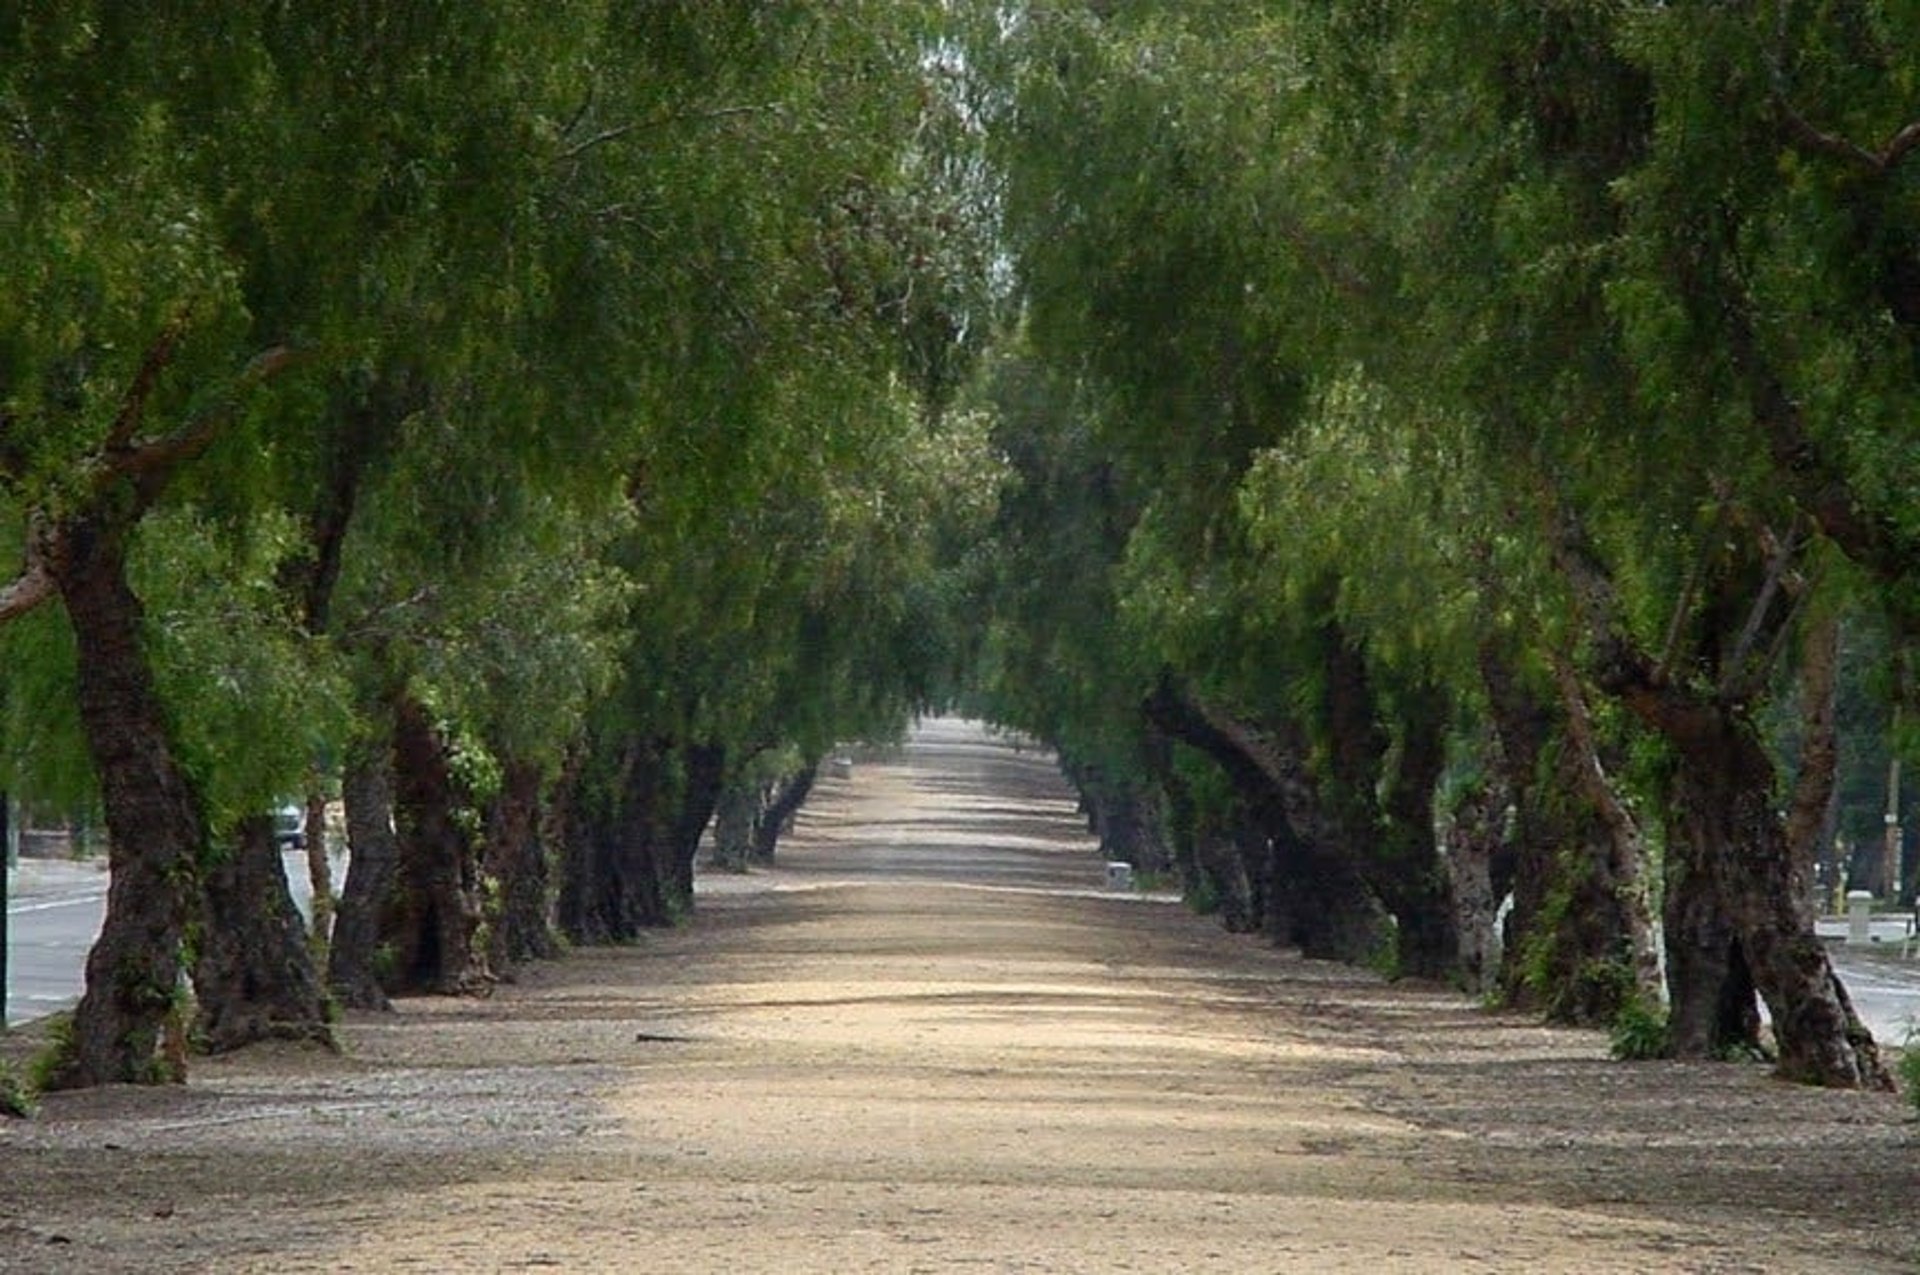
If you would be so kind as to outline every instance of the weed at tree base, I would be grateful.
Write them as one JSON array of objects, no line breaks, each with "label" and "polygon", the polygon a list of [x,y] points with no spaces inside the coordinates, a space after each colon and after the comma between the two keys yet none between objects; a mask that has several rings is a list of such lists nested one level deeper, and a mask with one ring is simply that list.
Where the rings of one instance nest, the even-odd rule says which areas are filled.
[{"label": "weed at tree base", "polygon": [[1665,1057],[1668,1043],[1667,1018],[1665,1011],[1659,1007],[1647,1005],[1640,997],[1632,996],[1623,1002],[1610,1027],[1610,1052],[1615,1059],[1626,1061],[1642,1061]]},{"label": "weed at tree base", "polygon": [[1920,1025],[1910,1026],[1902,1045],[1896,1069],[1903,1094],[1916,1113],[1920,1115]]},{"label": "weed at tree base", "polygon": [[0,1062],[0,1115],[21,1118],[31,1118],[38,1109],[37,1093],[34,1087],[8,1063]]}]

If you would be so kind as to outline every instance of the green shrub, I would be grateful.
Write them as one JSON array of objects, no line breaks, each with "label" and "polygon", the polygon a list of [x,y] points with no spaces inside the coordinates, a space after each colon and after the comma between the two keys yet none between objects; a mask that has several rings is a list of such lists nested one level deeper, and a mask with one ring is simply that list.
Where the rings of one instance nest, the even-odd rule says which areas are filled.
[{"label": "green shrub", "polygon": [[1909,1028],[1903,1044],[1896,1070],[1905,1096],[1916,1112],[1920,1112],[1920,1024]]},{"label": "green shrub", "polygon": [[31,1117],[37,1110],[37,1095],[35,1089],[8,1063],[0,1061],[0,1115],[21,1118]]},{"label": "green shrub", "polygon": [[56,1087],[58,1080],[73,1065],[75,1046],[73,1031],[73,1017],[71,1012],[62,1012],[49,1016],[45,1021],[45,1045],[30,1063],[26,1080],[27,1087],[37,1093]]},{"label": "green shrub", "polygon": [[1664,1057],[1668,1046],[1667,1015],[1661,1007],[1648,1005],[1636,996],[1625,999],[1610,1026],[1610,1050],[1614,1058],[1627,1061],[1649,1060]]}]

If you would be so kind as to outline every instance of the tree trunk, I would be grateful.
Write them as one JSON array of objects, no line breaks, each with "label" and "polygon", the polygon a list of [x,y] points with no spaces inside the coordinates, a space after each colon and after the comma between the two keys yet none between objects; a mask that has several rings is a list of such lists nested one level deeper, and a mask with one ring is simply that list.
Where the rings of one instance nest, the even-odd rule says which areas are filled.
[{"label": "tree trunk", "polygon": [[715,815],[712,864],[720,871],[739,873],[746,871],[751,857],[754,827],[760,804],[760,787],[744,776],[737,776],[724,786]]},{"label": "tree trunk", "polygon": [[1496,929],[1496,918],[1501,898],[1494,885],[1494,865],[1506,851],[1505,829],[1509,797],[1506,785],[1495,775],[1486,777],[1463,794],[1449,813],[1445,845],[1459,944],[1459,968],[1465,987],[1474,994],[1485,994],[1497,987],[1501,964],[1501,938]]},{"label": "tree trunk", "polygon": [[1667,1053],[1677,1058],[1711,1058],[1758,1050],[1760,1025],[1752,978],[1741,952],[1734,923],[1725,909],[1712,855],[1707,850],[1704,833],[1683,795],[1677,792],[1669,799],[1673,809],[1667,839],[1664,917],[1669,998]]},{"label": "tree trunk", "polygon": [[1891,1089],[1892,1083],[1870,1034],[1859,1021],[1813,929],[1811,903],[1775,805],[1774,765],[1750,724],[1707,710],[1685,719],[1675,798],[1687,827],[1687,840],[1724,907],[1739,945],[1733,961],[1742,961],[1771,1011],[1781,1073],[1789,1079],[1839,1087]]},{"label": "tree trunk", "polygon": [[86,963],[86,988],[73,1017],[71,1049],[50,1077],[53,1087],[80,1087],[119,1082],[149,1083],[184,1079],[184,1030],[178,1014],[182,941],[198,887],[198,871],[206,837],[200,798],[177,761],[142,639],[142,607],[126,582],[124,530],[82,517],[63,524],[48,565],[62,598],[77,647],[78,714],[99,785],[109,836],[110,884],[104,925]]},{"label": "tree trunk", "polygon": [[1803,733],[1798,770],[1789,807],[1786,833],[1800,885],[1810,902],[1815,896],[1816,864],[1835,809],[1839,767],[1838,700],[1840,665],[1840,623],[1837,613],[1820,617],[1810,628],[1804,646],[1801,674],[1801,698]]},{"label": "tree trunk", "polygon": [[[1499,746],[1496,756],[1515,811],[1510,879],[1514,900],[1503,938],[1499,987],[1507,1004],[1537,1008],[1550,1021],[1581,1025],[1606,1025],[1616,1018],[1634,987],[1632,927],[1609,865],[1625,843],[1605,826],[1592,801],[1596,792],[1618,805],[1590,737],[1582,747],[1570,740],[1565,696],[1552,698],[1526,681],[1498,641],[1484,642],[1478,660]],[[1662,998],[1657,988],[1648,1003],[1657,1005]],[[1652,950],[1651,937],[1637,946]],[[1495,890],[1503,892],[1496,870]]]},{"label": "tree trunk", "polygon": [[1569,663],[1555,655],[1555,675],[1561,690],[1564,729],[1560,771],[1568,788],[1584,798],[1592,842],[1599,852],[1590,858],[1599,887],[1605,892],[1624,941],[1632,994],[1650,1012],[1663,1003],[1665,990],[1660,947],[1648,870],[1649,855],[1637,819],[1620,799],[1606,771],[1584,693]]},{"label": "tree trunk", "polygon": [[311,891],[310,916],[311,945],[319,962],[325,963],[336,905],[326,829],[326,800],[316,779],[306,797],[303,819],[306,864]]},{"label": "tree trunk", "polygon": [[9,976],[9,949],[10,941],[8,915],[13,858],[11,851],[11,825],[10,794],[0,790],[0,1035],[7,1030],[7,991]]},{"label": "tree trunk", "polygon": [[242,820],[229,853],[215,858],[204,872],[204,904],[191,974],[198,1006],[196,1042],[209,1053],[226,1052],[265,1040],[311,1042],[337,1048],[328,1020],[328,1008],[299,911],[293,903],[271,817],[255,816]]},{"label": "tree trunk", "polygon": [[1376,891],[1397,920],[1397,965],[1400,975],[1431,979],[1449,979],[1458,973],[1460,942],[1451,882],[1436,838],[1435,796],[1445,764],[1444,713],[1424,696],[1414,696],[1414,710],[1406,715],[1397,758],[1388,775],[1381,803],[1384,827],[1372,877]]},{"label": "tree trunk", "polygon": [[538,768],[523,761],[510,761],[505,767],[501,789],[490,805],[487,821],[485,871],[491,882],[488,951],[489,966],[502,974],[514,964],[556,956],[559,950],[550,919],[549,875],[546,852],[540,836],[540,802],[541,778]]},{"label": "tree trunk", "polygon": [[[1225,810],[1206,807],[1167,753],[1169,745],[1164,736],[1156,749],[1158,780],[1165,794],[1172,857],[1184,900],[1199,913],[1218,915],[1228,932],[1241,933],[1260,928],[1259,900],[1249,879],[1237,839],[1240,824],[1246,822],[1245,802],[1231,798]],[[1262,840],[1260,855],[1268,853]]]},{"label": "tree trunk", "polygon": [[817,776],[818,760],[810,762],[778,784],[757,815],[753,831],[752,857],[755,862],[769,865],[774,861],[779,838],[789,830],[795,817],[809,796]]},{"label": "tree trunk", "polygon": [[693,891],[695,862],[701,837],[712,820],[721,796],[726,766],[726,748],[716,743],[691,745],[686,751],[675,817],[672,824],[671,875],[667,884],[673,921],[690,915],[694,905]]},{"label": "tree trunk", "polygon": [[482,991],[493,981],[477,938],[482,918],[476,849],[459,816],[466,797],[452,771],[448,750],[424,705],[410,695],[402,695],[394,711],[394,811],[399,873],[380,913],[380,940],[394,955],[385,989],[391,994],[417,993],[459,995]]},{"label": "tree trunk", "polygon": [[673,924],[684,912],[675,853],[676,823],[669,784],[672,741],[664,739],[630,739],[616,752],[617,764],[604,771],[584,767],[571,792],[558,909],[559,928],[572,943],[587,944],[630,942],[647,927]]},{"label": "tree trunk", "polygon": [[1397,923],[1394,933],[1395,966],[1400,974],[1430,978],[1451,977],[1459,955],[1446,873],[1435,843],[1433,797],[1444,762],[1444,707],[1437,696],[1419,687],[1406,687],[1398,752],[1381,719],[1379,697],[1363,654],[1350,643],[1338,625],[1328,621],[1319,633],[1324,695],[1322,718],[1327,732],[1326,779],[1318,788],[1340,830],[1339,841],[1351,849],[1363,877]]},{"label": "tree trunk", "polygon": [[1362,876],[1359,864],[1327,811],[1306,761],[1306,746],[1289,731],[1269,731],[1184,694],[1166,677],[1143,707],[1155,726],[1212,758],[1247,799],[1260,829],[1259,846],[1247,846],[1260,861],[1249,872],[1260,880],[1262,926],[1275,941],[1299,946],[1304,956],[1360,963],[1375,960],[1393,941],[1391,923]]},{"label": "tree trunk", "polygon": [[379,912],[396,883],[398,854],[392,819],[391,753],[384,741],[356,743],[347,760],[341,783],[350,858],[329,949],[328,982],[335,998],[346,1007],[384,1011],[390,1008],[381,969],[391,957],[380,948]]}]

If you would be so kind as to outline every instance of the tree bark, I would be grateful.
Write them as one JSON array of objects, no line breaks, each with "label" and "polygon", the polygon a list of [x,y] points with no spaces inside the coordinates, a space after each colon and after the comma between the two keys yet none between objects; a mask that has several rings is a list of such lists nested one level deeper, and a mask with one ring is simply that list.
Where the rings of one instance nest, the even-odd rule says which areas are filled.
[{"label": "tree bark", "polygon": [[243,819],[228,853],[214,859],[204,872],[204,902],[191,972],[197,1002],[196,1043],[209,1053],[222,1053],[267,1040],[310,1042],[336,1049],[325,997],[299,911],[293,903],[271,817],[255,816]]},{"label": "tree bark", "polygon": [[[1722,688],[1668,679],[1624,628],[1613,585],[1569,510],[1555,508],[1550,542],[1590,630],[1594,680],[1666,740],[1675,754],[1675,804],[1685,824],[1692,861],[1689,878],[1713,889],[1734,929],[1743,963],[1771,1011],[1781,1074],[1792,1080],[1837,1087],[1888,1089],[1893,1085],[1870,1033],[1859,1021],[1811,925],[1811,900],[1798,881],[1796,866],[1776,804],[1775,770],[1743,701]],[[1674,987],[1674,1004],[1699,997],[1694,990]]]},{"label": "tree bark", "polygon": [[1507,787],[1496,774],[1485,778],[1463,794],[1450,811],[1445,844],[1459,946],[1459,970],[1466,989],[1479,995],[1492,991],[1499,982],[1501,945],[1495,922],[1501,898],[1494,885],[1494,866],[1506,850],[1505,828],[1509,798]]},{"label": "tree bark", "polygon": [[1668,829],[1664,910],[1669,996],[1667,1054],[1680,1058],[1711,1058],[1758,1051],[1761,1025],[1753,982],[1738,941],[1736,927],[1723,902],[1721,884],[1716,880],[1714,859],[1706,844],[1707,836],[1685,790],[1677,790],[1669,796],[1673,812]]},{"label": "tree bark", "polygon": [[1801,713],[1804,731],[1798,769],[1788,813],[1786,833],[1796,870],[1807,899],[1813,898],[1816,865],[1822,848],[1823,835],[1831,822],[1839,770],[1838,700],[1840,663],[1840,623],[1837,613],[1821,616],[1809,629],[1804,645],[1801,674]]},{"label": "tree bark", "polygon": [[1781,1072],[1788,1079],[1837,1087],[1891,1089],[1893,1085],[1869,1031],[1861,1024],[1812,927],[1811,901],[1774,804],[1775,778],[1772,760],[1749,723],[1714,712],[1686,722],[1676,783],[1678,803],[1693,846],[1729,912],[1739,949],[1733,959],[1743,963],[1771,1012]]},{"label": "tree bark", "polygon": [[727,751],[723,745],[711,742],[689,746],[686,750],[672,830],[671,855],[671,875],[667,883],[672,921],[681,920],[692,912],[694,904],[693,884],[698,845],[719,803],[725,776]]},{"label": "tree bark", "polygon": [[718,870],[737,873],[746,872],[752,854],[754,829],[760,806],[760,788],[744,776],[737,776],[724,785],[715,816],[712,864]]},{"label": "tree bark", "polygon": [[622,743],[613,755],[616,763],[601,770],[584,766],[569,796],[558,919],[562,934],[577,945],[630,942],[647,927],[673,924],[682,914],[675,857],[676,824],[669,772],[672,740],[633,738]]},{"label": "tree bark", "polygon": [[62,596],[78,652],[78,713],[100,787],[108,828],[111,881],[104,925],[86,961],[86,989],[74,1014],[71,1050],[50,1076],[53,1087],[80,1087],[119,1082],[149,1083],[184,1079],[184,1033],[178,1015],[183,937],[199,887],[198,874],[206,837],[200,798],[174,754],[171,735],[142,642],[142,607],[125,580],[125,528],[84,516],[63,523],[47,565]]},{"label": "tree bark", "polygon": [[765,802],[756,818],[753,830],[752,859],[757,863],[770,864],[775,860],[779,838],[789,830],[795,817],[809,796],[817,776],[818,760],[811,761],[776,785],[770,798]]},{"label": "tree bark", "polygon": [[1661,951],[1648,872],[1649,855],[1638,821],[1620,798],[1605,768],[1585,696],[1570,664],[1555,655],[1555,673],[1561,692],[1563,750],[1559,768],[1573,793],[1584,799],[1590,843],[1598,850],[1591,860],[1600,887],[1608,896],[1624,942],[1634,996],[1650,1011],[1663,1003],[1665,994]]},{"label": "tree bark", "polygon": [[1101,857],[1110,862],[1125,862],[1141,873],[1164,874],[1173,867],[1173,854],[1167,837],[1166,816],[1156,785],[1129,777],[1116,777],[1103,767],[1087,766],[1074,767],[1070,775],[1089,818],[1089,830],[1099,840]]},{"label": "tree bark", "polygon": [[1250,874],[1260,879],[1262,927],[1275,941],[1295,945],[1308,957],[1355,962],[1372,961],[1394,941],[1390,921],[1362,875],[1356,857],[1341,839],[1341,830],[1327,810],[1305,759],[1305,746],[1289,732],[1265,730],[1182,692],[1165,676],[1143,707],[1153,725],[1211,757],[1245,796],[1260,827],[1266,853]]},{"label": "tree bark", "polygon": [[380,949],[379,914],[397,879],[398,850],[392,820],[392,760],[385,740],[356,743],[343,770],[342,793],[350,858],[329,949],[328,981],[335,998],[346,1007],[384,1011],[390,1008],[380,969],[389,957]]},{"label": "tree bark", "polygon": [[9,970],[9,952],[10,940],[8,914],[13,857],[11,851],[11,819],[10,796],[6,791],[0,789],[0,1033],[6,1032]]},{"label": "tree bark", "polygon": [[491,883],[488,924],[488,967],[503,975],[512,965],[557,956],[559,949],[550,918],[550,878],[545,847],[541,838],[541,777],[538,767],[516,759],[505,765],[501,789],[490,804],[486,827],[484,870]]},{"label": "tree bark", "polygon": [[493,980],[477,938],[483,911],[479,894],[477,850],[458,815],[467,797],[453,773],[447,747],[422,702],[404,693],[395,705],[393,742],[394,818],[398,849],[398,874],[380,913],[380,942],[394,954],[385,983],[389,994],[467,995],[485,990]]},{"label": "tree bark", "polygon": [[1449,978],[1457,964],[1458,940],[1445,870],[1435,840],[1433,798],[1444,763],[1444,709],[1437,697],[1419,688],[1405,688],[1398,753],[1381,719],[1378,694],[1364,658],[1336,624],[1323,624],[1320,639],[1324,694],[1322,715],[1329,743],[1326,768],[1331,782],[1321,785],[1333,818],[1341,824],[1340,842],[1353,849],[1363,876],[1395,920],[1395,965],[1401,974],[1431,978]]},{"label": "tree bark", "polygon": [[316,779],[306,796],[303,816],[304,850],[310,887],[310,938],[316,959],[324,963],[328,949],[336,904],[326,828],[326,799]]},{"label": "tree bark", "polygon": [[[1557,699],[1528,682],[1502,643],[1489,639],[1479,651],[1479,667],[1499,746],[1495,754],[1515,812],[1510,866],[1494,865],[1494,890],[1504,895],[1508,881],[1515,899],[1504,932],[1499,987],[1507,1004],[1535,1008],[1551,1021],[1587,1025],[1610,1024],[1623,1007],[1633,984],[1629,919],[1607,866],[1621,845],[1594,809],[1596,786],[1610,783],[1590,739],[1585,749],[1570,743],[1564,696]],[[1656,989],[1651,1005],[1664,999]]]}]

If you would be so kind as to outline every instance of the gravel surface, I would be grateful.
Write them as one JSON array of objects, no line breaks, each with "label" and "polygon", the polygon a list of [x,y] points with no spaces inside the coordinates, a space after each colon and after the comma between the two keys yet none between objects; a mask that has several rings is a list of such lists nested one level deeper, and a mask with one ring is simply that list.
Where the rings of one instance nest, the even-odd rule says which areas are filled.
[{"label": "gravel surface", "polygon": [[1281,1271],[1854,1272],[1920,1270],[1920,1136],[1895,1099],[1785,1087],[1756,1066],[1609,1063],[1600,1037],[1486,1013],[1445,989],[1395,984],[1236,938],[1164,899],[1113,893],[1047,760],[956,722],[931,722],[900,756],[856,763],[851,779],[825,779],[774,870],[704,881],[696,920],[627,948],[587,950],[530,970],[486,1000],[420,1000],[346,1024],[347,1057],[271,1048],[198,1063],[191,1086],[50,1096],[38,1119],[0,1123],[0,1271]]}]

